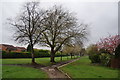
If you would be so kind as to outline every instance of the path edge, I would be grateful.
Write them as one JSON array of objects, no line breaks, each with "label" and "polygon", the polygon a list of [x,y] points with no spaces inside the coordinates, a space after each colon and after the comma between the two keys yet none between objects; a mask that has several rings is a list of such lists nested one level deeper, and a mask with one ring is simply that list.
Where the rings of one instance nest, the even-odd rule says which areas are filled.
[{"label": "path edge", "polygon": [[66,73],[62,70],[61,70],[59,66],[57,69],[64,74],[71,80],[73,79],[68,75],[68,73]]},{"label": "path edge", "polygon": [[72,78],[68,75],[69,74],[60,69],[62,67],[74,62],[80,59],[80,58],[77,59],[71,62],[57,67],[57,69],[67,76],[68,78],[72,80]]}]

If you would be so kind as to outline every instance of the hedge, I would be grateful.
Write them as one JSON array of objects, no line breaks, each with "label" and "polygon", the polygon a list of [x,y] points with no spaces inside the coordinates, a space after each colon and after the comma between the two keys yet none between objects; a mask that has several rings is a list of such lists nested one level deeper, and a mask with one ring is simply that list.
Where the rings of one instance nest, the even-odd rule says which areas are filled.
[{"label": "hedge", "polygon": [[[3,51],[2,52],[2,58],[31,58],[31,53],[29,52],[8,52],[10,53]],[[34,53],[35,58],[44,57],[50,57],[50,51],[48,50],[41,50],[35,49],[34,51],[35,55]],[[59,53],[58,51],[55,56],[57,57],[61,56],[60,51]],[[64,54],[62,56],[66,56]]]}]

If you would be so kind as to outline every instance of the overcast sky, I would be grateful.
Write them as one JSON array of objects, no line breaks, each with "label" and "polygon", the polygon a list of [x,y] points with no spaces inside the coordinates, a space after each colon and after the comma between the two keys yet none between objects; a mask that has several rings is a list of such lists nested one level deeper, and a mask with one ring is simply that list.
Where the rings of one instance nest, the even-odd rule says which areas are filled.
[{"label": "overcast sky", "polygon": [[[89,44],[96,43],[100,38],[108,36],[110,33],[110,35],[114,35],[118,34],[118,3],[117,1],[119,0],[107,0],[103,2],[103,0],[92,0],[91,2],[87,0],[64,0],[66,1],[62,0],[41,0],[40,2],[41,7],[46,9],[54,5],[54,4],[61,5],[66,9],[72,12],[76,13],[76,15],[80,22],[83,22],[87,24],[90,24],[89,28],[90,32],[89,39],[86,43],[85,46],[88,46]],[[14,18],[19,12],[24,1],[25,0],[19,0],[16,2],[13,0],[9,1],[9,2],[7,0],[3,1],[2,0],[1,6],[2,10],[1,8],[2,15],[0,12],[0,16],[2,23],[1,21],[0,28],[0,44],[2,43],[6,44],[10,44],[16,46],[22,46],[26,47],[26,45],[18,44],[14,41],[12,35],[13,37],[14,31],[8,23],[7,25],[7,18]],[[36,48],[42,48],[46,49],[47,48],[36,46]]]}]

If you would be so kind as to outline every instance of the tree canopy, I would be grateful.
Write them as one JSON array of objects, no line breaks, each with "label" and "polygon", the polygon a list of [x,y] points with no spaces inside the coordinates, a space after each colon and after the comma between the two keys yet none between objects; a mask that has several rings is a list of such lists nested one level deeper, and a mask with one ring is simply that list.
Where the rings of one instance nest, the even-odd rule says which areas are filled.
[{"label": "tree canopy", "polygon": [[44,25],[47,29],[42,33],[42,37],[40,43],[43,45],[49,46],[51,49],[51,62],[55,62],[54,59],[55,54],[62,46],[63,45],[69,43],[74,44],[77,38],[78,41],[82,41],[81,40],[86,38],[87,33],[87,29],[88,25],[84,24],[83,23],[79,24],[77,18],[71,13],[67,10],[65,10],[61,7],[63,6],[56,6],[56,5],[51,8],[52,9],[47,10],[47,13],[45,17],[44,15],[45,20]]},{"label": "tree canopy", "polygon": [[35,63],[34,55],[34,51],[33,48],[35,44],[37,44],[40,39],[41,33],[46,30],[45,29],[42,25],[43,17],[43,16],[45,13],[44,11],[39,8],[39,2],[28,2],[24,4],[23,8],[20,13],[14,20],[10,22],[11,24],[12,26],[13,24],[15,31],[16,29],[16,33],[14,35],[15,41],[19,41],[17,42],[22,43],[29,44],[31,46],[32,60],[33,63]]},{"label": "tree canopy", "polygon": [[65,9],[61,6],[57,6],[55,5],[51,8],[46,10],[42,10],[39,5],[39,2],[28,2],[26,3],[25,3],[22,10],[15,20],[11,21],[11,25],[13,25],[16,31],[14,38],[15,38],[15,41],[17,41],[20,43],[24,43],[30,46],[32,55],[32,62],[35,63],[34,54],[34,48],[33,50],[34,45],[39,44],[43,46],[47,46],[51,48],[51,62],[55,62],[54,57],[55,57],[55,53],[61,49],[63,45],[72,44],[72,45],[77,43],[78,44],[83,45],[83,40],[87,38],[88,30],[87,31],[88,25],[83,23],[79,23],[77,17],[71,12]]}]

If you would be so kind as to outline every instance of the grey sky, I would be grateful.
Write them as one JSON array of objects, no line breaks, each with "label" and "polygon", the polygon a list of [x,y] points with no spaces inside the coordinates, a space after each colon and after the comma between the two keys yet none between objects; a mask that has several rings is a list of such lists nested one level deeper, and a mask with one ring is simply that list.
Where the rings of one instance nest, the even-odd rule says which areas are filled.
[{"label": "grey sky", "polygon": [[[76,15],[80,22],[84,22],[85,23],[90,24],[90,29],[89,27],[90,32],[89,41],[85,44],[86,46],[92,43],[96,43],[101,37],[105,37],[109,35],[109,34],[114,35],[118,34],[118,5],[117,0],[110,0],[110,2],[106,1],[107,2],[98,2],[98,0],[91,2],[86,1],[88,0],[83,1],[75,0],[68,1],[70,0],[65,1],[63,0],[56,0],[58,1],[53,0],[47,1],[49,0],[43,1],[41,0],[41,7],[47,9],[49,7],[50,7],[55,4],[62,5],[67,9],[71,12],[77,13],[76,14]],[[19,45],[13,40],[12,36],[14,33],[14,31],[9,24],[6,23],[6,19],[9,18],[14,18],[18,13],[19,15],[19,11],[21,8],[21,6],[24,0],[20,1],[20,0],[17,1],[19,2],[14,2],[15,1],[13,0],[13,2],[11,2],[6,1],[2,2],[2,15],[0,15],[0,17],[2,20],[2,24],[0,24],[0,37],[2,38],[2,42],[0,39],[0,43],[13,44],[11,45],[20,46],[25,46],[26,48],[26,45],[23,45],[19,44]],[[38,48],[42,48],[44,47],[35,46]]]}]

